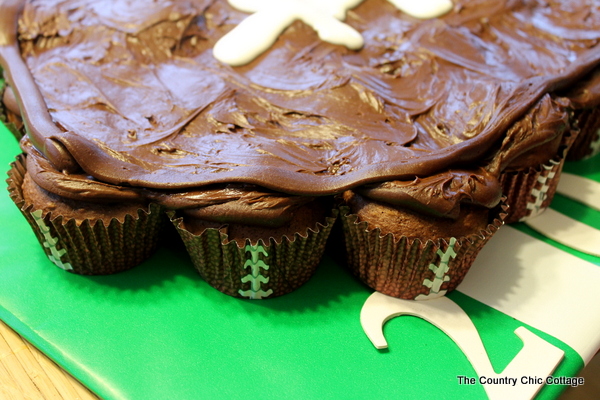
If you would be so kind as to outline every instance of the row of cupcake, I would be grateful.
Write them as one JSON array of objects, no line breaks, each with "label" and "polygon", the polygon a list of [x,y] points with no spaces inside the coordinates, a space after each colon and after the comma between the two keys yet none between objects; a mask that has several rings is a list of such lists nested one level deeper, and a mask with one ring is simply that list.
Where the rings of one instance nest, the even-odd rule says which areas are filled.
[{"label": "row of cupcake", "polygon": [[[479,251],[502,224],[527,218],[549,206],[564,162],[574,141],[591,144],[584,154],[590,157],[597,134],[597,121],[588,116],[598,112],[596,107],[576,113],[547,99],[513,128],[500,148],[508,149],[518,143],[525,128],[552,129],[559,133],[547,147],[553,156],[543,161],[535,154],[521,154],[509,160],[498,157],[487,168],[503,168],[501,183],[505,199],[501,204],[493,199],[477,200],[473,196],[494,188],[481,187],[478,177],[490,171],[478,171],[436,177],[437,181],[386,182],[344,192],[333,200],[328,198],[305,200],[289,205],[290,197],[264,191],[251,195],[257,188],[243,188],[236,200],[266,208],[282,196],[287,214],[293,217],[278,226],[254,224],[204,220],[185,210],[169,209],[155,202],[132,202],[125,204],[88,202],[62,197],[41,188],[29,174],[60,176],[58,186],[84,185],[87,191],[101,191],[105,185],[83,176],[71,176],[67,179],[52,167],[25,138],[21,142],[28,155],[22,155],[12,164],[8,179],[10,196],[28,221],[47,255],[54,264],[70,272],[81,274],[108,274],[134,267],[152,254],[164,233],[165,215],[171,221],[185,244],[194,265],[209,284],[228,295],[244,298],[269,298],[292,292],[310,279],[318,265],[338,214],[341,221],[349,269],[368,286],[388,295],[410,299],[425,299],[440,296],[454,289],[464,277]],[[456,203],[447,211],[449,218],[381,201],[391,194],[413,194],[419,187],[433,200],[443,198],[457,200],[456,191],[468,196],[470,200]],[[553,124],[536,124],[535,120],[544,106],[559,110]],[[14,127],[21,127],[19,116],[10,111],[10,98],[4,121]],[[231,196],[239,187],[220,188]],[[24,132],[23,127],[11,131]]]}]

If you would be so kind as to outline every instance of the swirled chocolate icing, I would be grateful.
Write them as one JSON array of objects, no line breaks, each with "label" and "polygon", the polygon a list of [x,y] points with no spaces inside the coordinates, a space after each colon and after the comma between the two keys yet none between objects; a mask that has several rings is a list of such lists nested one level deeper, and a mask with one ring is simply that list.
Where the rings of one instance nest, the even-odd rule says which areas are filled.
[{"label": "swirled chocolate icing", "polygon": [[311,28],[298,21],[289,26],[270,49],[246,66],[232,67],[216,61],[212,54],[214,43],[248,15],[231,8],[225,0],[118,1],[54,0],[20,2],[13,0],[4,2],[0,10],[0,59],[28,130],[27,153],[46,160],[36,163],[52,173],[53,178],[35,180],[47,189],[71,186],[55,180],[88,182],[88,186],[107,188],[96,196],[117,199],[160,193],[189,193],[223,184],[257,185],[283,195],[322,196],[365,185],[364,193],[446,216],[456,215],[456,204],[464,201],[489,207],[499,200],[498,174],[514,160],[554,140],[565,129],[569,99],[558,99],[556,92],[568,97],[570,88],[600,64],[600,7],[592,0],[457,0],[451,13],[425,21],[403,14],[386,0],[366,0],[348,13],[345,22],[361,33],[366,44],[358,51],[321,41]]}]

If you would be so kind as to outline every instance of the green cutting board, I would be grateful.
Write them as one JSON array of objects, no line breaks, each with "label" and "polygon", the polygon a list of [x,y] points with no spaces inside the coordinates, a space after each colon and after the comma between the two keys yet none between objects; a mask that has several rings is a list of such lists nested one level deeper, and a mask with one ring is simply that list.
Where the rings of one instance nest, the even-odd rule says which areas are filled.
[{"label": "green cutting board", "polygon": [[[482,385],[459,386],[457,375],[477,376],[466,357],[442,331],[416,317],[395,318],[384,326],[390,350],[376,350],[365,335],[359,321],[361,307],[372,291],[349,274],[336,256],[342,249],[330,247],[316,274],[304,287],[284,297],[258,301],[234,299],[218,292],[203,281],[195,271],[182,245],[175,235],[162,244],[155,256],[132,270],[114,275],[94,277],[74,275],[57,268],[47,259],[26,222],[7,195],[0,198],[0,318],[104,399],[241,399],[254,398],[327,399],[452,398],[475,399],[486,398]],[[458,292],[448,296],[466,311],[479,331],[493,366],[500,372],[523,346],[512,332],[522,323]],[[565,351],[566,355],[555,374],[573,376],[583,367],[582,358],[567,345],[533,328],[529,328],[541,337]],[[19,152],[17,141],[0,125],[0,163],[5,169]],[[599,181],[598,156],[588,171],[585,162],[570,167]],[[548,386],[541,391],[540,398],[556,398],[564,386]],[[599,227],[600,219],[597,213],[587,218]],[[599,265],[600,258],[586,257]]]}]

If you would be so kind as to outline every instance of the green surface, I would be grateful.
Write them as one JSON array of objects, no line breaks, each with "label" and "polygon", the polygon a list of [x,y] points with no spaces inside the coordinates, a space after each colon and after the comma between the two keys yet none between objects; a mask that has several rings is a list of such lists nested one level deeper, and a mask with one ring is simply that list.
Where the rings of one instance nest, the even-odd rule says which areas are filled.
[{"label": "green surface", "polygon": [[[363,332],[359,320],[360,309],[371,291],[348,274],[334,258],[340,249],[332,248],[311,281],[294,293],[275,299],[256,301],[235,299],[222,294],[206,284],[196,273],[176,235],[163,244],[153,258],[132,270],[111,276],[87,277],[70,274],[56,267],[48,261],[23,217],[5,194],[0,200],[0,317],[104,399],[168,399],[279,397],[306,399],[458,398],[476,399],[485,398],[482,386],[458,386],[457,375],[477,376],[457,346],[438,329],[418,318],[405,316],[389,321],[384,328],[390,349],[380,352],[373,347]],[[460,293],[449,295],[470,315],[497,371],[503,369],[522,346],[512,331],[523,324]],[[543,333],[532,329],[535,333],[566,351],[566,356],[555,375],[574,376],[582,366],[581,358],[567,346]],[[0,164],[6,169],[20,149],[11,134],[0,128]],[[554,398],[563,387],[546,387],[540,398]]]},{"label": "green surface", "polygon": [[[600,211],[587,207],[578,202],[556,193],[550,208],[552,208],[570,217],[600,230]],[[600,153],[594,157],[585,160],[565,163],[564,172],[584,176],[597,182],[600,182]],[[594,264],[600,265],[600,258],[577,251],[547,238],[523,223],[514,224],[514,227],[536,238],[544,241],[564,251],[568,252]]]}]

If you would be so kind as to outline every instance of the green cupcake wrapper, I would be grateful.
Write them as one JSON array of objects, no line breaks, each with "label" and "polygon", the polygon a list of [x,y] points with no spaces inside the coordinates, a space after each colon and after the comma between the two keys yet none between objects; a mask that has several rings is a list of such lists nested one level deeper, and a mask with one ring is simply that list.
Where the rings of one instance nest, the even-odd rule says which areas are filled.
[{"label": "green cupcake wrapper", "polygon": [[19,155],[9,171],[8,188],[11,198],[29,223],[48,258],[57,266],[69,272],[85,275],[96,275],[111,274],[129,269],[139,264],[151,256],[158,246],[158,241],[163,222],[161,207],[151,203],[148,210],[139,209],[136,215],[126,215],[122,223],[114,218],[106,225],[101,219],[94,222],[86,220],[79,224],[73,219],[36,210],[24,200],[21,187],[26,173],[25,156]]},{"label": "green cupcake wrapper", "polygon": [[306,236],[296,233],[293,238],[283,237],[278,241],[272,238],[265,242],[261,239],[254,246],[248,238],[241,247],[234,241],[229,241],[228,235],[214,228],[208,228],[199,235],[195,235],[182,227],[183,218],[176,216],[175,212],[168,212],[171,221],[180,235],[195,267],[204,280],[210,285],[225,294],[239,298],[260,299],[277,297],[292,292],[308,281],[313,275],[323,255],[328,237],[335,222],[337,212],[326,219],[325,225],[319,223],[313,228],[308,228]]},{"label": "green cupcake wrapper", "polygon": [[339,206],[347,256],[347,264],[350,271],[368,286],[377,291],[393,297],[412,300],[425,300],[440,297],[455,289],[463,280],[479,252],[496,231],[500,228],[506,215],[506,206],[501,206],[497,217],[488,225],[486,230],[463,237],[434,240],[422,238],[411,238],[391,233],[383,234],[379,228],[370,229],[367,221],[358,221],[358,215],[350,213],[350,208],[343,204]]}]

